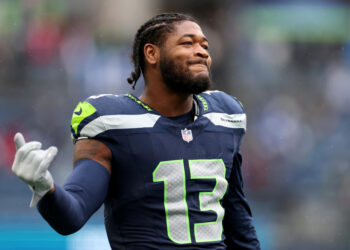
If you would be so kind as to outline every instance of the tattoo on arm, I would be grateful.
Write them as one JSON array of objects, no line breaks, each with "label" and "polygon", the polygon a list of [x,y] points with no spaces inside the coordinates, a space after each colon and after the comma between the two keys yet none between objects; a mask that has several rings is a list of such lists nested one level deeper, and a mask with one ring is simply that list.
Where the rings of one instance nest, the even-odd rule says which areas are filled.
[{"label": "tattoo on arm", "polygon": [[85,159],[90,159],[100,163],[101,164],[106,167],[109,172],[111,172],[111,167],[112,155],[110,149],[103,143],[99,141],[91,139],[82,139],[84,140],[80,140],[75,144],[74,151],[74,163],[75,163],[80,160]]},{"label": "tattoo on arm", "polygon": [[84,142],[82,141],[78,141],[77,144],[79,144],[75,147],[74,154],[74,163],[79,160],[85,158],[91,159],[92,158],[98,154],[98,150],[100,147],[100,143],[94,140],[85,140]]}]

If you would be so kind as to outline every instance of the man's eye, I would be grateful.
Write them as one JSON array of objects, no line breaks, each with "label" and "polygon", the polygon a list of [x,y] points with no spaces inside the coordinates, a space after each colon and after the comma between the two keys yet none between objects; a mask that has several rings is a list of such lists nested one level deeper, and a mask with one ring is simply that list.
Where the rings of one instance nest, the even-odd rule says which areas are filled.
[{"label": "man's eye", "polygon": [[190,41],[186,41],[181,44],[185,45],[192,45],[192,42]]},{"label": "man's eye", "polygon": [[203,48],[207,50],[209,50],[209,46],[207,45],[202,45]]}]

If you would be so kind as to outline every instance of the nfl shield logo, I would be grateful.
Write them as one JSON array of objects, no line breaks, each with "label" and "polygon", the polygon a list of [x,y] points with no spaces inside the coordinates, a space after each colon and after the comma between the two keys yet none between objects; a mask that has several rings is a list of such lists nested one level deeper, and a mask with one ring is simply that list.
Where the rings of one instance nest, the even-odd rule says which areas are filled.
[{"label": "nfl shield logo", "polygon": [[182,139],[188,143],[193,140],[192,131],[185,128],[186,129],[182,130],[181,129]]}]

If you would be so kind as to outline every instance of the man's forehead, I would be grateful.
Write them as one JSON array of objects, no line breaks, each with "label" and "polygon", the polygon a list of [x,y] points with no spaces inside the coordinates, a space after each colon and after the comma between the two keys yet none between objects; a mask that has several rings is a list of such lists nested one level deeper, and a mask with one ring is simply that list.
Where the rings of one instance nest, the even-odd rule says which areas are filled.
[{"label": "man's forehead", "polygon": [[205,37],[200,26],[196,23],[191,21],[185,21],[183,22],[182,22],[175,24],[175,30],[174,35],[176,35],[180,37],[185,36],[198,36]]}]

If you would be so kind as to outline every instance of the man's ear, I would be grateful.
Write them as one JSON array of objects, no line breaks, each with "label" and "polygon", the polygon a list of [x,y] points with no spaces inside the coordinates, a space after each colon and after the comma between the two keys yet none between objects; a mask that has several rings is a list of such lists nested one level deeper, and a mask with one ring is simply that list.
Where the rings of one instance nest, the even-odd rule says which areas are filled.
[{"label": "man's ear", "polygon": [[144,52],[145,62],[147,62],[148,64],[155,65],[159,60],[160,56],[160,52],[159,47],[153,44],[147,43],[144,47]]}]

